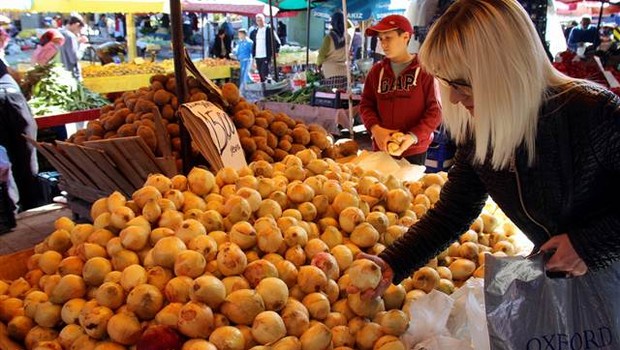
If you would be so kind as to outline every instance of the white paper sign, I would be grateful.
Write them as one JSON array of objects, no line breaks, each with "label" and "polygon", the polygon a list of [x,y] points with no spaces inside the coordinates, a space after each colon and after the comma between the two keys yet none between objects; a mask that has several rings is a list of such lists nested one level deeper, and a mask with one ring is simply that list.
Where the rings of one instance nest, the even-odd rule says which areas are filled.
[{"label": "white paper sign", "polygon": [[[245,158],[244,152],[241,146],[236,128],[228,114],[212,103],[208,101],[197,101],[184,104],[185,112],[191,113],[183,113],[184,119],[195,143],[198,144],[201,151],[207,160],[211,162],[214,167],[228,166],[238,170],[247,165]],[[195,131],[196,127],[207,131],[202,133]],[[218,156],[221,160],[212,159]],[[210,139],[204,140],[205,137]]]}]

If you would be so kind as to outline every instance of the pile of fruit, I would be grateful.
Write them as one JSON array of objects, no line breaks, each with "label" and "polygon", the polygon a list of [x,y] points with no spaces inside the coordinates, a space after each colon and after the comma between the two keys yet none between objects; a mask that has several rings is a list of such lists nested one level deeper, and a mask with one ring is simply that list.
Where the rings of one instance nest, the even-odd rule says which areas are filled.
[{"label": "pile of fruit", "polygon": [[317,156],[335,159],[357,154],[358,146],[354,140],[335,146],[331,135],[321,126],[317,124],[307,125],[301,121],[295,120],[284,113],[274,113],[269,110],[260,110],[256,104],[248,102],[241,98],[237,87],[231,83],[226,83],[222,88],[224,98],[230,103],[231,107],[229,111],[233,121],[236,125],[242,147],[248,160],[264,160],[270,163],[284,159],[287,155],[296,153],[306,149],[312,150]]},{"label": "pile of fruit", "polygon": [[112,63],[104,65],[87,65],[83,66],[82,71],[84,78],[95,77],[122,76],[125,75],[150,74],[163,74],[167,73],[166,68],[157,63],[145,62],[140,64],[132,63],[119,63],[121,64]]},{"label": "pile of fruit", "polygon": [[[158,111],[162,118],[162,122],[166,128],[172,145],[172,151],[176,158],[180,160],[180,153],[181,145],[179,127],[176,112],[178,108],[178,100],[176,96],[176,82],[173,74],[164,75],[160,74],[150,77],[151,86],[131,92],[126,92],[114,101],[114,104],[104,106],[101,110],[101,115],[99,119],[88,122],[86,128],[78,131],[70,137],[68,141],[78,144],[88,141],[120,137],[141,136],[154,154],[160,156],[156,134],[155,118],[154,111]],[[201,92],[195,92],[191,97],[197,99],[204,99],[206,95]],[[189,79],[190,84],[196,81]]]},{"label": "pile of fruit", "polygon": [[401,235],[437,201],[446,174],[428,174],[419,182],[404,183],[375,171],[316,157],[315,153],[306,149],[275,164],[258,160],[238,171],[226,167],[215,175],[201,168],[170,178],[154,174],[128,199],[116,192],[95,202],[90,210],[94,224],[77,224],[68,218],[57,219],[54,232],[35,248],[35,253],[28,261],[29,272],[19,280],[0,282],[0,321],[7,323],[9,337],[31,349],[124,349],[137,345],[137,349],[339,349],[405,349],[399,338],[409,326],[408,303],[435,288],[448,293],[465,280],[483,269],[484,253],[513,254],[510,234],[515,230],[494,231],[501,222],[486,213],[447,251],[399,285],[391,285],[382,298],[366,300],[345,291],[352,281],[359,285],[378,272],[367,260],[353,260],[359,251],[377,254]]}]

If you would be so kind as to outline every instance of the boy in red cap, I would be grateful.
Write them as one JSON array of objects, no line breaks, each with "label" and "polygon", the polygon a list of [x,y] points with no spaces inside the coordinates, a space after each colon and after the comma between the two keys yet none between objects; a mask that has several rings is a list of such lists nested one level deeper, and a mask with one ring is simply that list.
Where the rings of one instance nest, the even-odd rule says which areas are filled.
[{"label": "boy in red cap", "polygon": [[366,128],[371,134],[374,141],[374,148],[385,152],[392,133],[399,132],[412,135],[414,143],[400,155],[413,164],[424,165],[427,150],[433,138],[433,132],[441,122],[441,106],[438,96],[438,88],[433,77],[421,69],[416,55],[408,52],[408,44],[413,32],[412,26],[406,17],[399,15],[391,15],[382,19],[377,25],[366,29],[366,36],[378,36],[379,42],[385,54],[385,58],[373,66],[366,78],[360,106],[361,118]]}]

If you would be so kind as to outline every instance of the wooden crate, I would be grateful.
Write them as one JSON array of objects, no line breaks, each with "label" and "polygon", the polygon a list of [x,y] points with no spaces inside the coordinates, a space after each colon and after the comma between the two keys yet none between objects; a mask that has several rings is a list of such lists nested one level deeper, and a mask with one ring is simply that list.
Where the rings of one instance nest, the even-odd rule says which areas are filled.
[{"label": "wooden crate", "polygon": [[10,254],[0,256],[0,280],[12,281],[24,276],[28,272],[27,265],[27,261],[34,253],[34,248],[31,248],[24,250]]},{"label": "wooden crate", "polygon": [[175,160],[169,156],[162,158],[157,158],[146,144],[143,139],[137,136],[85,142],[83,146],[65,142],[57,141],[55,146],[51,144],[31,141],[35,146],[61,174],[60,188],[66,191],[72,196],[82,199],[90,203],[115,191],[119,191],[128,197],[143,185],[149,174],[160,173],[170,177],[176,174]]}]

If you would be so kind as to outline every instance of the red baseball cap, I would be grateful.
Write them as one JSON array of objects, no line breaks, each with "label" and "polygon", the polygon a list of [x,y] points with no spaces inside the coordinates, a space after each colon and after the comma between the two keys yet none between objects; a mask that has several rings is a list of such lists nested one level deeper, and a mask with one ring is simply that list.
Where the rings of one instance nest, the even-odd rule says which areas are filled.
[{"label": "red baseball cap", "polygon": [[405,32],[412,34],[413,30],[412,26],[409,20],[405,17],[401,15],[390,15],[385,17],[378,23],[374,26],[367,28],[365,32],[366,36],[375,36],[382,32],[386,32],[399,29]]}]

